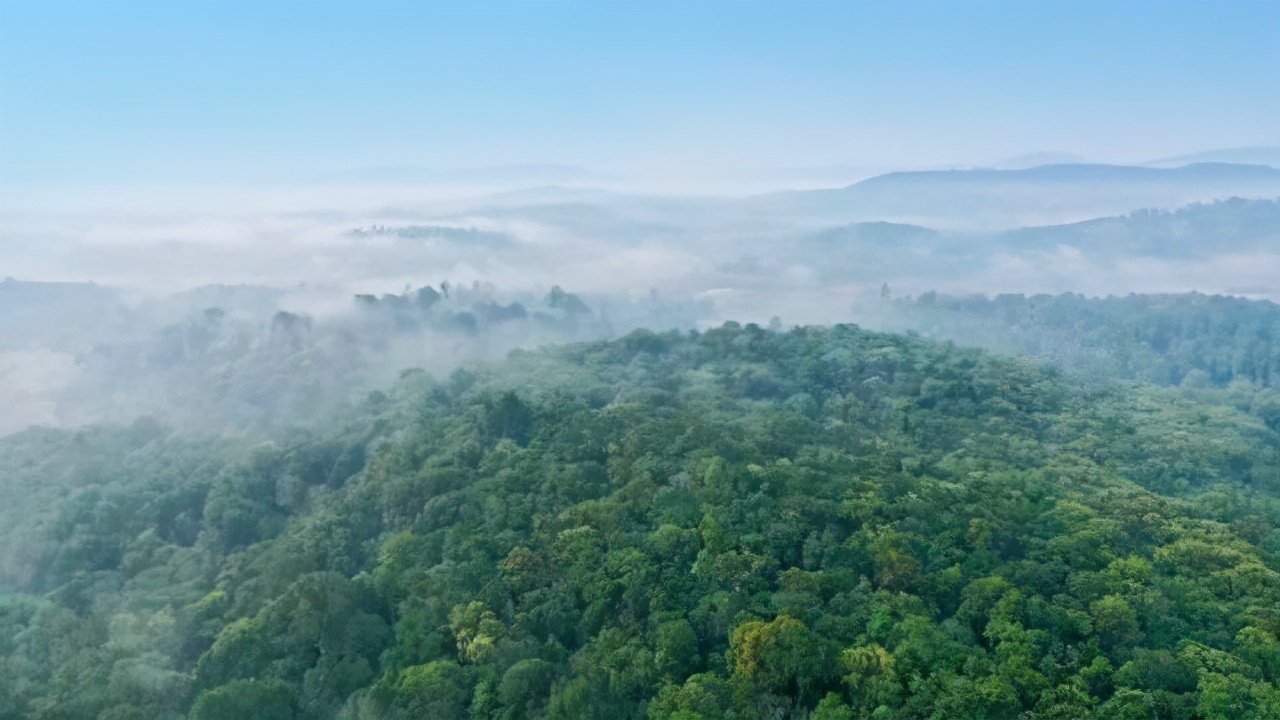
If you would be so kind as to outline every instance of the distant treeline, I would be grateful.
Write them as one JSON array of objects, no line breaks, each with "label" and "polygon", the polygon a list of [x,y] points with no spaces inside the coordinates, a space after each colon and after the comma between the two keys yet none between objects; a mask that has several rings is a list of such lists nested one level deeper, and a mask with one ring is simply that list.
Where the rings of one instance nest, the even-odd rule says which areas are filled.
[{"label": "distant treeline", "polygon": [[[406,331],[421,329],[474,334],[493,325],[513,321],[530,321],[546,329],[563,330],[576,329],[579,323],[592,316],[592,311],[579,297],[555,285],[531,311],[521,301],[503,305],[496,302],[477,286],[470,291],[453,287],[446,281],[439,288],[424,286],[416,291],[378,296],[358,293],[354,298],[361,309],[374,314],[380,314],[392,320],[397,330]],[[450,303],[450,291],[456,296]]]},{"label": "distant treeline", "polygon": [[1014,295],[958,297],[927,293],[915,298],[893,299],[887,302],[884,323],[887,328],[914,329],[928,336],[1046,358],[1071,371],[1175,385],[1182,383],[1225,385],[1239,378],[1267,388],[1280,385],[1280,306],[1270,302],[1195,293],[1172,295],[1131,295],[1124,297],[1090,298],[1079,295]]}]

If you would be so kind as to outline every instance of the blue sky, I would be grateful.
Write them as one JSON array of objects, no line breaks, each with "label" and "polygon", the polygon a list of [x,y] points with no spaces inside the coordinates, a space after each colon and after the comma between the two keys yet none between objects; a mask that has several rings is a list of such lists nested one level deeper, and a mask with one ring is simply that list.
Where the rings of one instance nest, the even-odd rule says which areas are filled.
[{"label": "blue sky", "polygon": [[0,0],[0,166],[9,181],[121,182],[142,179],[289,178],[368,167],[409,165],[440,169],[528,163],[563,163],[616,172],[852,165],[880,167],[989,162],[1031,151],[1068,151],[1101,161],[1137,161],[1215,148],[1280,144],[1280,2],[828,2],[510,2],[506,3],[278,2],[24,2]]}]

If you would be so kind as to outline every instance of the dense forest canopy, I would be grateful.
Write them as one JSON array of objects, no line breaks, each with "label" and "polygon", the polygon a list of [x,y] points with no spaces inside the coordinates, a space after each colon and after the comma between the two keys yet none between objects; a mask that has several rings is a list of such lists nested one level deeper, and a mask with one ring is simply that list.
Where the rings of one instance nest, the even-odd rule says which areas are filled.
[{"label": "dense forest canopy", "polygon": [[551,347],[438,377],[414,371],[345,412],[301,430],[276,429],[269,437],[177,436],[155,422],[65,431],[35,428],[0,440],[2,561],[0,568],[0,718],[855,718],[1253,718],[1280,715],[1280,396],[1254,374],[1173,385],[1088,382],[1043,363],[845,325],[776,331],[731,323],[703,332],[635,332],[614,341]]},{"label": "dense forest canopy", "polygon": [[[929,216],[862,217],[852,200],[902,182],[1013,217],[1035,208],[1002,205],[1008,180],[1061,189],[1103,168],[1061,168],[1007,175],[994,171],[902,174],[840,190],[750,200],[610,196],[552,188],[489,198],[462,214],[344,228],[330,246],[372,274],[330,286],[210,285],[157,298],[92,283],[0,282],[0,697],[0,720],[656,719],[689,720],[1252,718],[1280,716],[1280,307],[1270,301],[1206,294],[956,294],[1064,262],[1067,275],[1018,278],[1020,287],[1074,286],[1079,272],[1110,288],[1148,266],[1226,274],[1239,292],[1268,298],[1279,200],[1240,198],[1018,230],[920,226]],[[517,287],[444,279],[388,292],[387,274],[476,262],[488,274],[519,266]],[[530,282],[528,272],[549,257],[595,291]],[[647,265],[666,288],[608,285],[619,263]],[[793,211],[832,201],[835,214]]]},{"label": "dense forest canopy", "polygon": [[1280,82],[1280,2],[1126,0],[1108,3],[817,1],[169,2],[0,0],[0,720],[1280,720]]}]

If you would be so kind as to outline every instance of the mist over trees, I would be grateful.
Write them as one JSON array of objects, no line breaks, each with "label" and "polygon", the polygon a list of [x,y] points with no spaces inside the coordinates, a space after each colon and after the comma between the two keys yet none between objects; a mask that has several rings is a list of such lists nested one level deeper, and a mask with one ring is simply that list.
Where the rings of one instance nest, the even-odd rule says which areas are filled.
[{"label": "mist over trees", "polygon": [[[899,174],[837,190],[730,199],[547,187],[429,205],[294,215],[236,242],[167,236],[85,246],[75,262],[117,282],[0,281],[0,719],[657,719],[1256,718],[1280,715],[1280,292],[1280,214],[1271,169],[1206,166],[1169,170],[1068,167]],[[157,246],[176,251],[174,288],[151,282],[134,265]]]},{"label": "mist over trees", "polygon": [[1275,390],[1238,377],[1226,386],[1083,385],[1046,365],[847,326],[779,331],[729,324],[706,332],[631,333],[615,341],[548,348],[439,378],[415,372],[320,426],[280,434],[266,444],[243,438],[181,439],[153,423],[75,431],[31,430],[0,441],[5,481],[3,712],[13,717],[859,717],[1117,717],[1264,717],[1280,709],[1276,685],[1280,459]]},{"label": "mist over trees", "polygon": [[1280,720],[1280,2],[734,2],[609,2],[0,0],[0,720]]},{"label": "mist over trees", "polygon": [[1271,302],[1193,293],[1178,295],[1131,295],[1124,297],[1088,298],[1077,295],[1013,295],[956,297],[927,293],[915,298],[887,298],[880,320],[884,326],[1015,354],[1041,357],[1074,374],[1106,381],[1117,379],[1138,380],[1164,385],[1228,385],[1239,380],[1270,388],[1280,386],[1280,306]]},{"label": "mist over trees", "polygon": [[[104,421],[127,422],[144,415],[186,431],[242,434],[302,423],[349,409],[366,394],[392,383],[401,372],[416,368],[445,373],[466,362],[500,358],[513,348],[613,336],[652,321],[667,327],[694,327],[698,303],[665,303],[654,297],[603,299],[590,308],[580,297],[555,285],[541,297],[528,292],[505,293],[481,283],[429,285],[399,293],[358,294],[338,300],[255,286],[211,286],[139,304],[121,293],[89,284],[24,283],[10,279],[0,284],[0,299],[16,306],[0,358],[8,358],[15,383],[9,414],[0,431],[18,431],[28,424],[73,425]],[[311,313],[297,307],[308,303],[317,304]]]}]

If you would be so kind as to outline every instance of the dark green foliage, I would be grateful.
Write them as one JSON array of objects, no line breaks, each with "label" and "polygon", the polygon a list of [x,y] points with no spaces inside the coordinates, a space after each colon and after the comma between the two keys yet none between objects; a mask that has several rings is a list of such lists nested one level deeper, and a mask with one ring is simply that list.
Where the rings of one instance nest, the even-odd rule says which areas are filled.
[{"label": "dark green foliage", "polygon": [[461,371],[442,383],[412,372],[331,428],[281,436],[269,443],[181,440],[154,427],[23,433],[0,442],[6,480],[4,594],[0,599],[0,717],[73,718],[696,718],[1260,718],[1280,715],[1280,443],[1260,383],[1116,386],[1084,383],[1035,363],[844,326],[779,333],[733,323],[699,334],[639,332],[617,341],[515,353],[502,365]]}]

